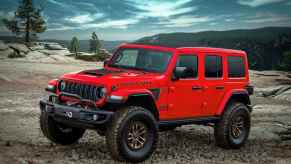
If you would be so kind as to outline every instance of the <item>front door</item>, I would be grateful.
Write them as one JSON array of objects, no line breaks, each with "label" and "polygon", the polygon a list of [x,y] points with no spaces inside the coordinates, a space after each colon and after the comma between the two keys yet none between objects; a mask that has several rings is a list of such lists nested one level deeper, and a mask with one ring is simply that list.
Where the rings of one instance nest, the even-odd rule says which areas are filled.
[{"label": "front door", "polygon": [[201,109],[203,98],[202,94],[203,94],[202,86],[200,82],[198,74],[199,74],[198,67],[199,64],[198,55],[190,54],[180,54],[177,60],[176,67],[186,67],[186,71],[178,80],[170,81],[169,90],[169,112],[171,118],[180,119],[191,118],[196,117],[202,115],[202,107]]}]

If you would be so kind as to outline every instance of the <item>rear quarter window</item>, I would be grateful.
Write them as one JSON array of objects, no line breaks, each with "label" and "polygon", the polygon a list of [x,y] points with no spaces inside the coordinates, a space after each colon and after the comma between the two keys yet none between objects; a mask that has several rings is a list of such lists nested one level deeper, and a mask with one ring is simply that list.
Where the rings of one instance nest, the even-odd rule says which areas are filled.
[{"label": "rear quarter window", "polygon": [[227,60],[228,66],[228,77],[232,78],[236,78],[245,77],[245,65],[244,58],[241,56],[228,56]]}]

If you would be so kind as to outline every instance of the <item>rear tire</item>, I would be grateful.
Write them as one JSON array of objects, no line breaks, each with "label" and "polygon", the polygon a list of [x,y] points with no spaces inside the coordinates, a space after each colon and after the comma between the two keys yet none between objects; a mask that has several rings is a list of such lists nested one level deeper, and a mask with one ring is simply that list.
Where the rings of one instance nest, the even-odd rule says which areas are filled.
[{"label": "rear tire", "polygon": [[115,159],[119,161],[136,162],[140,162],[145,160],[150,157],[153,152],[156,148],[157,143],[158,139],[158,128],[157,123],[155,118],[151,112],[141,107],[131,106],[123,108],[117,111],[116,112],[112,121],[106,131],[106,139],[108,148],[111,153],[111,156]]},{"label": "rear tire", "polygon": [[219,146],[223,148],[228,148],[226,149],[232,148],[236,149],[239,148],[244,145],[249,135],[250,127],[250,113],[246,105],[242,103],[238,102],[233,102],[228,105],[227,106],[223,115],[221,119],[218,123],[215,124],[214,132],[216,143]]},{"label": "rear tire", "polygon": [[63,145],[67,145],[72,144],[78,141],[83,135],[85,131],[84,129],[74,128],[63,125],[58,123],[51,117],[45,112],[41,112],[40,121],[40,126],[43,133],[48,139],[55,143]]}]

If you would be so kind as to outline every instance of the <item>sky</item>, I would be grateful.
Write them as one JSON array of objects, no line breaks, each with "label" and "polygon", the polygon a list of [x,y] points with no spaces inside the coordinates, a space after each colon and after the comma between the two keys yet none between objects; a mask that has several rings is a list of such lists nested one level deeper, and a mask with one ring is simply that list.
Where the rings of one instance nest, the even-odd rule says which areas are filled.
[{"label": "sky", "polygon": [[[35,7],[43,7],[43,15],[47,23],[47,31],[39,35],[41,38],[70,40],[74,35],[81,39],[89,39],[92,32],[96,32],[99,37],[103,40],[135,40],[145,36],[150,36],[160,33],[183,32],[196,32],[210,30],[250,29],[271,26],[287,26],[291,27],[291,0],[34,0]],[[20,0],[0,0],[0,18],[12,18]],[[0,35],[9,35],[9,32],[1,22],[0,25]]]}]

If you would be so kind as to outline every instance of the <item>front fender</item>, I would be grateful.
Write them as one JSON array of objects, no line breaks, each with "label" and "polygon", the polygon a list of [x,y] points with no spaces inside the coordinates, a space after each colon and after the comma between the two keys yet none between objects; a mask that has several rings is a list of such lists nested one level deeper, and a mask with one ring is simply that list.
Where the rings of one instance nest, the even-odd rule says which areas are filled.
[{"label": "front fender", "polygon": [[130,96],[151,96],[154,100],[154,96],[153,94],[150,90],[146,89],[137,89],[133,90],[120,90],[112,92],[108,98],[108,102],[109,100],[111,103],[112,99],[111,99],[114,95],[114,97],[118,97],[122,98],[120,102],[126,102]]}]

